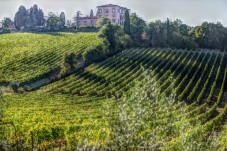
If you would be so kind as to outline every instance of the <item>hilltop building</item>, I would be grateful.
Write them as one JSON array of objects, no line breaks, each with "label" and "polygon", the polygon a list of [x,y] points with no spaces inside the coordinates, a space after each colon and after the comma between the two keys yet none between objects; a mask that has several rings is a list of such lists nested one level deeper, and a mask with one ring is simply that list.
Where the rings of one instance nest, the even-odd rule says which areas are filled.
[{"label": "hilltop building", "polygon": [[124,18],[125,12],[127,9],[130,13],[130,9],[126,8],[127,7],[122,7],[118,5],[110,4],[105,5],[97,6],[97,11],[96,16],[90,17],[80,17],[78,20],[78,25],[81,26],[95,26],[99,18],[100,19],[102,17],[106,17],[110,19],[111,21],[112,22],[121,25],[125,24],[124,23]]}]

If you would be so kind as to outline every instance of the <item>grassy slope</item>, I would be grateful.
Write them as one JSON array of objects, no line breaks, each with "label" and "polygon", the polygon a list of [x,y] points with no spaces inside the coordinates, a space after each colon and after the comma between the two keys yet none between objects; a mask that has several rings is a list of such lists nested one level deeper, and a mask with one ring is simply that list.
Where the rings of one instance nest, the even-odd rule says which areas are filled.
[{"label": "grassy slope", "polygon": [[13,34],[0,35],[0,52],[1,56],[0,61],[0,82],[11,82],[9,81],[25,82],[37,78],[60,66],[63,60],[63,56],[67,53],[72,52],[76,53],[80,53],[84,51],[88,47],[94,45],[99,45],[103,41],[98,38],[97,34],[93,33],[51,33],[43,34],[21,33]]},{"label": "grassy slope", "polygon": [[[83,91],[84,94],[93,94],[93,90],[99,86],[100,94],[106,95],[106,91],[113,92],[123,92],[127,90],[133,80],[140,80],[141,74],[146,68],[153,71],[153,75],[161,84],[165,81],[172,81],[167,70],[159,71],[162,69],[170,69],[174,74],[174,78],[178,78],[177,85],[184,83],[180,88],[178,93],[181,94],[188,82],[193,76],[198,66],[202,64],[198,72],[201,73],[211,57],[207,71],[201,76],[206,80],[211,70],[212,75],[208,85],[200,103],[205,101],[212,87],[212,82],[217,74],[218,67],[221,66],[222,68],[218,81],[222,83],[226,61],[221,64],[222,54],[193,52],[161,50],[139,50],[127,50],[123,53],[113,57],[99,64],[87,67],[83,73],[76,73],[69,77],[44,88],[43,91],[28,93],[21,95],[7,95],[0,104],[3,111],[3,122],[13,122],[16,127],[18,140],[25,141],[28,147],[31,147],[31,141],[30,132],[33,131],[36,147],[41,147],[53,143],[67,141],[68,144],[77,145],[77,141],[84,140],[91,144],[100,145],[106,142],[110,133],[106,127],[106,122],[102,118],[104,109],[103,106],[109,100],[104,97],[95,97],[71,95],[55,94],[56,92],[70,93],[75,89],[82,88],[90,91]],[[56,34],[18,34],[2,35],[0,42],[0,50],[2,53],[0,65],[0,82],[7,82],[13,80],[23,82],[44,74],[60,65],[64,54],[67,52],[80,52],[90,45],[97,44],[102,41],[98,39],[96,34],[81,34],[60,33]],[[214,116],[206,116],[208,110],[198,110],[200,106],[195,103],[187,107],[185,103],[165,109],[171,113],[166,113],[162,107],[153,107],[159,112],[156,123],[159,124],[152,127],[148,127],[146,131],[151,131],[155,134],[160,132],[160,127],[167,128],[163,126],[170,115],[175,117],[176,125],[180,127],[184,122],[195,121],[195,127],[201,128],[200,123],[190,116],[195,117],[201,115],[205,117],[203,120],[204,125],[216,117],[218,113],[211,114]],[[14,128],[4,124],[1,134],[4,134],[8,141],[15,143]],[[182,137],[179,132],[167,137],[171,141],[165,146],[175,145],[174,141],[179,142]],[[193,80],[192,85],[185,95],[187,96],[193,88],[199,79],[199,76]],[[193,98],[194,100],[201,94],[203,86],[200,86]],[[217,55],[218,60],[213,71],[211,69],[213,59],[214,61]],[[157,142],[160,138],[166,140],[167,136],[165,133],[157,136]],[[223,130],[220,136],[224,143],[226,137]],[[191,132],[192,126],[184,129],[184,133]],[[158,88],[163,91],[170,88],[162,85]],[[212,97],[211,105],[217,101],[217,97]],[[221,87],[220,84],[215,87],[219,92]],[[110,81],[113,84],[106,88],[105,84],[109,84]],[[183,116],[180,115],[182,107],[184,111]],[[219,95],[217,91],[214,96]],[[182,122],[177,120],[185,119]],[[126,80],[131,77],[131,81]],[[60,90],[55,92],[56,88]],[[185,82],[181,82],[184,78]],[[47,90],[53,93],[46,92]],[[68,92],[67,88],[71,90]]]}]

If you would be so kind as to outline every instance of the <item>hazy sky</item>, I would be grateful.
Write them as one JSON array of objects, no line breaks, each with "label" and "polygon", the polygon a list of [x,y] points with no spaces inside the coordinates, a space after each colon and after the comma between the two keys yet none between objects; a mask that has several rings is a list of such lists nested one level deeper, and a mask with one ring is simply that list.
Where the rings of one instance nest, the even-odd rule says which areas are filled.
[{"label": "hazy sky", "polygon": [[130,8],[132,12],[136,12],[140,16],[147,21],[152,21],[156,19],[160,19],[163,20],[168,17],[171,19],[179,18],[185,23],[193,26],[201,24],[205,20],[213,22],[221,21],[224,26],[227,26],[227,0],[0,0],[0,20],[7,16],[13,19],[14,15],[17,11],[20,5],[24,5],[26,8],[30,8],[34,4],[38,4],[39,7],[44,10],[45,16],[49,12],[53,12],[58,14],[62,11],[64,11],[68,19],[72,19],[72,18],[77,10],[81,11],[83,15],[89,14],[91,8],[96,11],[96,6],[105,4],[110,3],[119,5]]}]

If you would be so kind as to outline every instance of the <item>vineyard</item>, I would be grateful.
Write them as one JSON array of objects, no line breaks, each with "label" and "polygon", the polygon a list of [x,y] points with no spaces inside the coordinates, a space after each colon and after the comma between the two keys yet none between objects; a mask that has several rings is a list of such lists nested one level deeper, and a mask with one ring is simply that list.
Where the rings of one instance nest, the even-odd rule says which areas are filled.
[{"label": "vineyard", "polygon": [[85,34],[77,33],[78,34],[70,33],[59,33],[39,34],[21,33],[16,34],[8,34],[0,36],[0,50],[1,54],[0,65],[0,83],[14,81],[22,83],[28,81],[39,78],[40,77],[59,67],[62,63],[65,54],[70,53],[80,53],[84,51],[87,47],[92,46],[96,46],[102,43],[102,39],[98,38],[97,34],[89,33]]},{"label": "vineyard", "polygon": [[[37,148],[43,150],[54,148],[63,149],[78,150],[82,148],[86,150],[138,150],[142,149],[157,150],[227,150],[227,53],[215,50],[184,50],[145,48],[131,48],[123,51],[99,63],[94,63],[81,70],[76,71],[68,76],[43,87],[36,91],[21,94],[5,95],[1,101],[2,123],[0,127],[0,139],[10,147],[28,149]],[[36,78],[59,66],[65,53],[70,52],[80,52],[90,45],[97,45],[103,42],[94,34],[65,34],[61,33],[56,35],[48,35],[27,34],[31,38],[23,39],[23,34],[7,35],[0,40],[0,45],[2,57],[0,64],[0,82],[18,81],[23,82]],[[40,36],[44,38],[36,38]]]}]

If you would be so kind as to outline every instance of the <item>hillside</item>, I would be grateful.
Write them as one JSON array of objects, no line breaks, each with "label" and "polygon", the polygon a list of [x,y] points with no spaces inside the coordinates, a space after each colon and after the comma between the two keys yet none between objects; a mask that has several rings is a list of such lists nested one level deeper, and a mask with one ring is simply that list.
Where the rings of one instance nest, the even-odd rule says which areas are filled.
[{"label": "hillside", "polygon": [[[90,150],[94,147],[97,150],[135,150],[140,149],[163,150],[218,150],[224,150],[227,146],[226,135],[227,97],[227,53],[215,50],[208,50],[200,49],[187,51],[178,49],[162,48],[132,48],[123,51],[101,62],[92,64],[65,77],[32,92],[26,92],[19,94],[5,94],[0,103],[1,109],[0,140],[13,148],[19,147],[29,150],[33,148],[44,150],[54,148],[58,149],[65,148],[77,150],[81,149]],[[92,45],[97,45],[103,41],[94,34],[81,34],[60,33],[56,34],[17,34],[3,35],[0,41],[2,56],[0,64],[1,82],[8,82],[13,81],[24,82],[34,79],[47,73],[61,65],[65,54],[69,52],[81,53],[86,48]]]},{"label": "hillside", "polygon": [[1,55],[0,62],[0,83],[6,83],[11,81],[15,81],[21,83],[29,81],[35,79],[39,78],[44,75],[57,68],[62,64],[65,53],[80,53],[84,52],[86,48],[92,46],[96,46],[102,43],[102,39],[98,38],[97,34],[93,33],[57,33],[36,34],[28,33],[18,33],[16,34],[12,34],[0,35],[0,51]]}]

